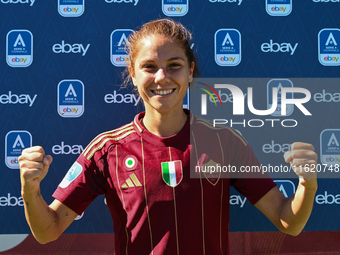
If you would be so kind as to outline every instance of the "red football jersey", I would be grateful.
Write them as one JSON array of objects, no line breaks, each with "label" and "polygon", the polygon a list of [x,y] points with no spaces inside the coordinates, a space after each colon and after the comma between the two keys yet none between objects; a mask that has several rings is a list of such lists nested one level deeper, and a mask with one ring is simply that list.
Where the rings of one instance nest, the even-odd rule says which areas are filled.
[{"label": "red football jersey", "polygon": [[207,121],[196,117],[187,112],[189,120],[178,134],[165,138],[159,137],[151,133],[141,125],[140,120],[145,113],[138,114],[132,122],[122,127],[99,135],[86,148],[69,171],[53,195],[57,199],[80,215],[99,194],[104,194],[114,222],[115,244],[115,254],[156,254],[193,254],[198,255],[229,254],[228,232],[229,226],[229,187],[233,186],[253,204],[276,185],[270,179],[238,178],[225,178],[221,175],[207,175],[203,173],[190,172],[190,162],[205,164],[216,163],[223,165],[231,164],[238,167],[244,165],[260,165],[244,138],[230,128],[212,128]]}]

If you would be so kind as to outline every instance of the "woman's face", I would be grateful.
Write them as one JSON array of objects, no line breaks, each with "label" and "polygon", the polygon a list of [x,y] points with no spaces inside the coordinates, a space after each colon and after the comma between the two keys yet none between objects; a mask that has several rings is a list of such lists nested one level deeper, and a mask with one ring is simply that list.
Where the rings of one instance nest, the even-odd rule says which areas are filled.
[{"label": "woman's face", "polygon": [[183,49],[178,42],[172,40],[167,37],[159,35],[153,35],[144,39],[143,40],[134,63],[134,67],[129,69],[131,74],[134,85],[136,86],[145,104],[146,111],[155,110],[161,113],[168,113],[172,111],[182,109],[183,99],[187,91],[188,85],[192,80],[193,77],[194,63],[189,64],[187,58]]}]

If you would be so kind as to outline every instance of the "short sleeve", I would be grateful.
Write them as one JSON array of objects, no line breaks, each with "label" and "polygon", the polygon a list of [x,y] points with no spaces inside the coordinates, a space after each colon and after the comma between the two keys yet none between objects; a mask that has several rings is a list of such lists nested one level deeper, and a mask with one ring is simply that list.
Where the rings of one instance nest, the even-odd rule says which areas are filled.
[{"label": "short sleeve", "polygon": [[81,154],[76,161],[70,168],[52,196],[59,201],[67,206],[74,211],[79,215],[81,215],[89,205],[98,195],[105,194],[105,179],[100,169],[94,159],[88,160]]},{"label": "short sleeve", "polygon": [[[265,173],[260,172],[256,173],[250,173],[244,172],[239,174],[238,174],[237,178],[231,179],[231,185],[241,194],[247,198],[252,205],[253,205],[268,192],[274,187],[276,186],[275,182]],[[258,169],[260,169],[261,165],[256,157],[248,143],[238,154],[236,158],[233,163],[238,169],[254,166],[258,166]]]}]

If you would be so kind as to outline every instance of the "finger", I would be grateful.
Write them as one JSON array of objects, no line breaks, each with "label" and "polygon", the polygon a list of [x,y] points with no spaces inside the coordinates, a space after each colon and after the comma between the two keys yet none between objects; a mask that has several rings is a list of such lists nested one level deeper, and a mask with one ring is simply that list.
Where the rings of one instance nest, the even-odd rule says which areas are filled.
[{"label": "finger", "polygon": [[35,152],[41,153],[41,154],[45,155],[45,153],[44,149],[40,146],[32,146],[34,147],[25,148],[22,153],[23,154],[29,154]]},{"label": "finger", "polygon": [[301,167],[299,166],[303,167],[308,166],[306,167],[312,166],[310,167],[315,167],[316,163],[317,162],[313,159],[301,158],[299,159],[294,159],[290,162],[293,167]]},{"label": "finger", "polygon": [[44,155],[43,162],[44,166],[48,166],[47,167],[52,163],[53,159],[54,158],[50,155],[46,155],[45,157]]},{"label": "finger", "polygon": [[284,158],[285,162],[289,163],[290,162],[293,160],[292,153],[291,151],[286,151],[288,152],[285,152],[283,156],[284,156]]},{"label": "finger", "polygon": [[308,150],[315,151],[314,146],[312,144],[300,142],[294,142],[291,146],[291,151],[300,150]]},{"label": "finger", "polygon": [[30,161],[26,161],[26,162],[22,164],[20,170],[21,170],[21,174],[22,180],[27,181],[29,181],[37,178],[40,179],[42,178],[40,178],[43,173],[43,164],[41,163]]},{"label": "finger", "polygon": [[26,154],[22,155],[25,160],[40,162],[42,162],[44,157],[44,155],[42,153],[38,152],[33,152]]},{"label": "finger", "polygon": [[33,171],[38,170],[43,168],[44,166],[42,162],[39,162],[26,160],[25,161],[21,161],[20,166],[21,169],[25,172],[29,171]]},{"label": "finger", "polygon": [[284,158],[287,163],[291,162],[293,159],[302,158],[312,159],[317,160],[317,155],[314,151],[314,149],[313,145],[299,142],[295,142],[297,143],[293,143],[291,147],[291,151],[289,151],[284,154]]},{"label": "finger", "polygon": [[290,156],[293,160],[296,159],[311,159],[315,160],[317,159],[317,155],[314,151],[308,150],[293,150],[295,151],[291,151]]}]

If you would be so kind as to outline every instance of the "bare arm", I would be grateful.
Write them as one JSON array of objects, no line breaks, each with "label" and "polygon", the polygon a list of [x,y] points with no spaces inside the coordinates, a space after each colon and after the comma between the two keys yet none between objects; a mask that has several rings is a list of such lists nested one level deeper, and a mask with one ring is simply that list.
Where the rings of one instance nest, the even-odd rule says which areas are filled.
[{"label": "bare arm", "polygon": [[45,243],[56,240],[62,233],[73,221],[77,217],[76,213],[60,202],[56,199],[49,207],[42,197],[40,190],[40,183],[47,173],[49,166],[52,162],[52,157],[48,155],[46,156],[42,147],[36,146],[24,150],[22,154],[19,158],[21,183],[22,185],[22,191],[21,191],[24,202],[25,211],[25,215],[28,223],[35,238],[41,243]]},{"label": "bare arm", "polygon": [[313,164],[316,165],[317,161],[317,156],[312,145],[303,143],[294,143],[291,150],[284,155],[286,162],[290,162],[295,170],[296,173],[299,177],[299,185],[294,195],[288,199],[281,193],[277,187],[273,188],[254,205],[265,214],[281,232],[296,236],[302,231],[310,216],[313,207],[315,195],[317,188],[317,179],[316,173],[312,173],[308,171],[304,171],[304,168],[295,168],[294,166],[309,164],[309,165]]}]

